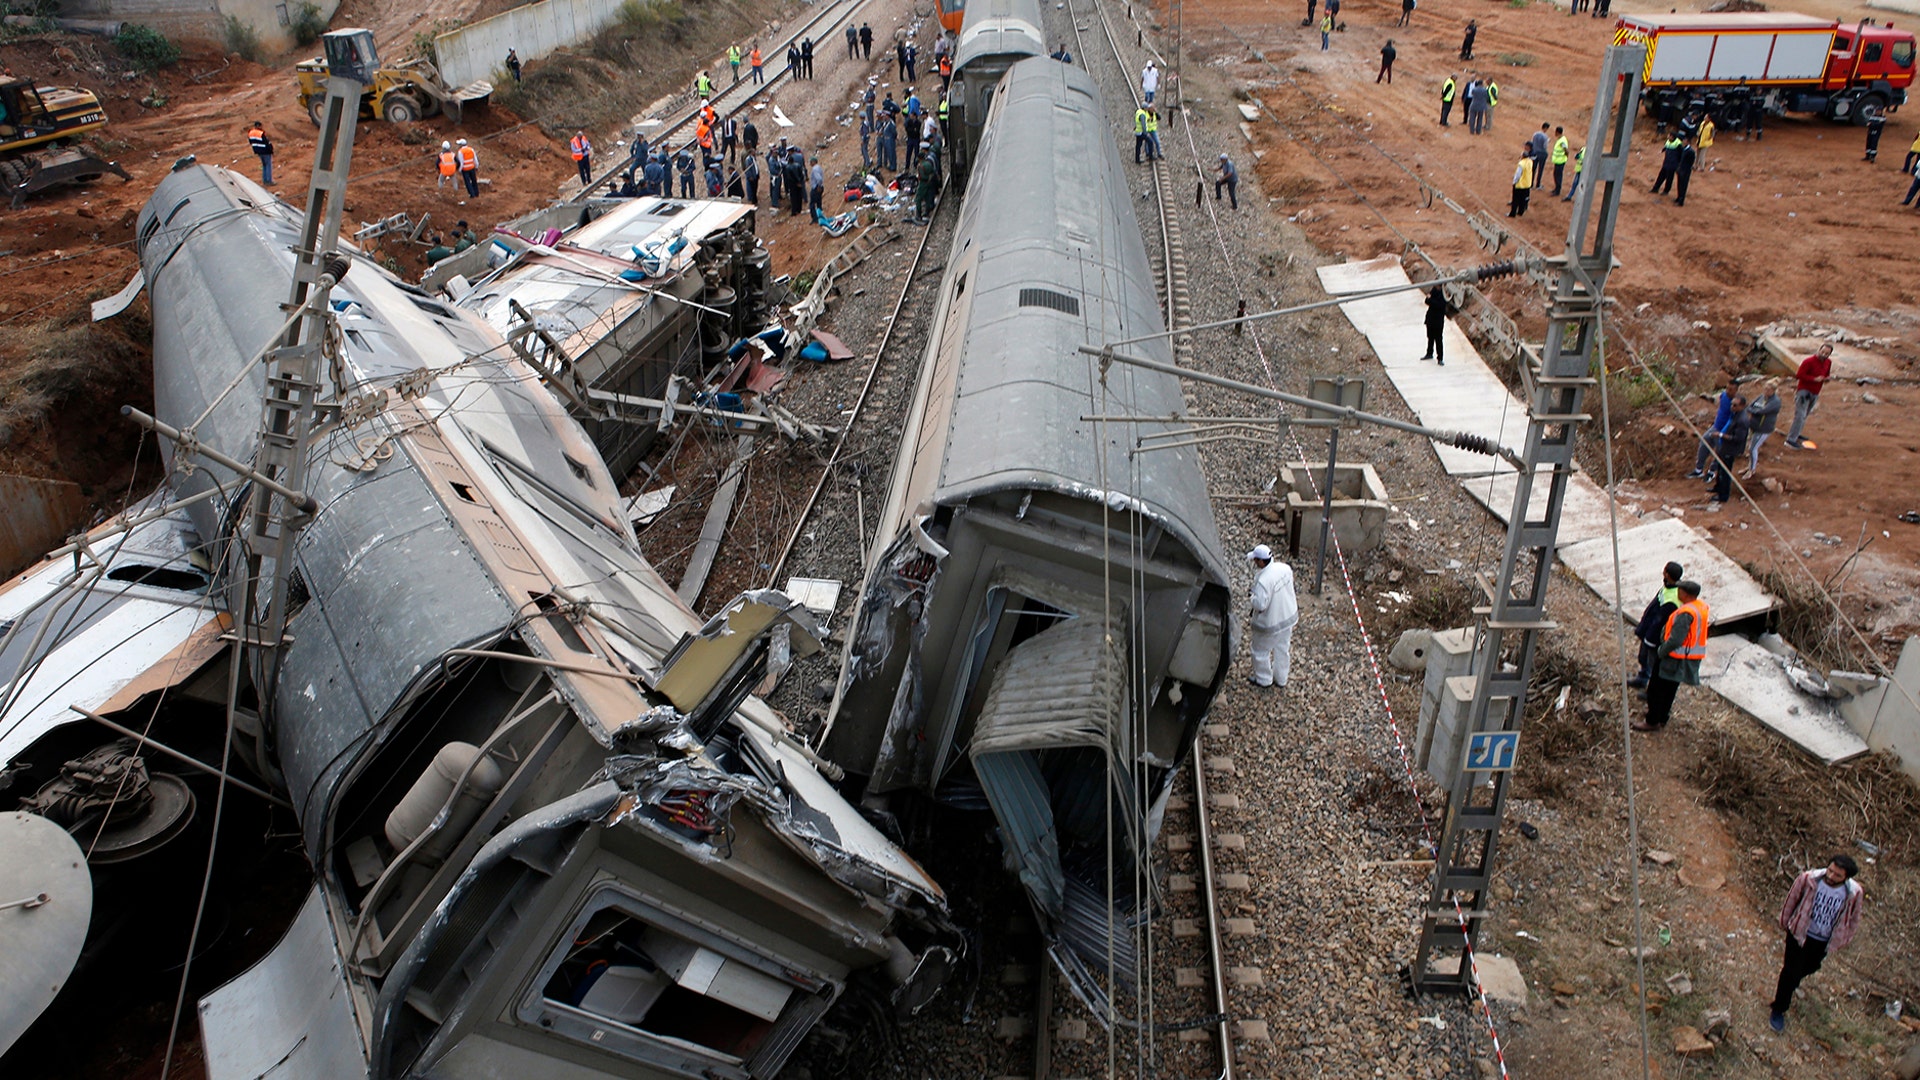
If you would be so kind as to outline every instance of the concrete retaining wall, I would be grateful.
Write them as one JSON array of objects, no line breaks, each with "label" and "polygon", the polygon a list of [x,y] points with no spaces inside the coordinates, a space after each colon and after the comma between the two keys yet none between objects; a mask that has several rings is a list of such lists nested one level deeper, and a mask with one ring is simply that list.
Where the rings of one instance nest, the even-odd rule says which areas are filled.
[{"label": "concrete retaining wall", "polygon": [[[149,26],[171,37],[192,37],[217,42],[223,41],[225,16],[232,15],[253,28],[267,51],[279,53],[296,47],[290,26],[292,16],[297,13],[299,0],[67,0],[62,6],[63,16],[93,19],[109,19]],[[315,0],[323,21],[331,19],[339,5],[339,0]]]},{"label": "concrete retaining wall", "polygon": [[542,0],[437,36],[433,41],[439,69],[447,84],[458,87],[482,79],[499,83],[492,73],[503,66],[508,49],[514,49],[524,64],[558,49],[580,43],[616,19],[624,0]]}]

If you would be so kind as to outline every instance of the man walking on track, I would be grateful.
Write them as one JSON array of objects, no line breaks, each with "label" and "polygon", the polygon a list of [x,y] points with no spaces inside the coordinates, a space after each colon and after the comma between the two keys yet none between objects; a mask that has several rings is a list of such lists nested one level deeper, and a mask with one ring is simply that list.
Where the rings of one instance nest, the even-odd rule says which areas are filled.
[{"label": "man walking on track", "polygon": [[750,66],[753,82],[757,84],[764,84],[763,63],[763,56],[760,48],[756,42],[752,47],[750,53]]},{"label": "man walking on track", "polygon": [[1248,553],[1247,560],[1254,564],[1256,576],[1250,594],[1252,670],[1249,680],[1256,687],[1286,687],[1290,669],[1290,637],[1299,617],[1292,567],[1283,561],[1274,560],[1268,545],[1260,544]]},{"label": "man walking on track", "polygon": [[1805,871],[1794,880],[1778,918],[1778,925],[1787,935],[1782,966],[1770,1010],[1770,1028],[1777,1033],[1785,1030],[1785,1014],[1801,981],[1818,970],[1827,954],[1845,947],[1855,935],[1864,907],[1863,889],[1856,880],[1859,866],[1849,855],[1833,855],[1826,867]]},{"label": "man walking on track", "polygon": [[1223,185],[1228,193],[1231,207],[1237,211],[1237,170],[1227,154],[1223,153],[1218,158],[1217,170],[1218,176],[1215,183],[1215,200],[1219,200]]},{"label": "man walking on track", "polygon": [[1678,587],[1679,605],[1666,621],[1661,644],[1656,648],[1657,662],[1647,689],[1648,708],[1645,720],[1631,724],[1633,730],[1644,732],[1662,732],[1670,719],[1672,707],[1680,684],[1699,685],[1701,664],[1705,657],[1710,614],[1708,607],[1700,597],[1701,587],[1696,581],[1681,581]]}]

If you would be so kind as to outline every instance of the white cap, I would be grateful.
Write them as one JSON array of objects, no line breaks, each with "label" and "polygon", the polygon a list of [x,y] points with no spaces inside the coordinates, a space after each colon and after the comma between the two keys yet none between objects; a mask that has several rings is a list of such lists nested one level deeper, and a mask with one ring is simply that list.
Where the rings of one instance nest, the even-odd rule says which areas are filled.
[{"label": "white cap", "polygon": [[443,150],[450,149],[452,148],[452,144],[443,140],[442,147]]},{"label": "white cap", "polygon": [[1272,555],[1270,548],[1264,544],[1259,544],[1248,553],[1246,557],[1248,561],[1271,561]]},{"label": "white cap", "polygon": [[1229,160],[1229,155],[1223,152],[1219,156],[1219,160]]}]

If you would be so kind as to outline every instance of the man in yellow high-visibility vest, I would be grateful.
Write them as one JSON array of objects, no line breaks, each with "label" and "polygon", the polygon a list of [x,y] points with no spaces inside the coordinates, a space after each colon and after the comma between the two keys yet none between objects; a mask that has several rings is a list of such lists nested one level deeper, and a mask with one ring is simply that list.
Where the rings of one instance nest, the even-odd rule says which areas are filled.
[{"label": "man in yellow high-visibility vest", "polygon": [[1658,660],[1647,690],[1648,709],[1645,720],[1631,725],[1635,731],[1656,732],[1663,730],[1670,718],[1673,703],[1681,684],[1700,685],[1700,667],[1705,658],[1710,615],[1708,607],[1700,597],[1701,585],[1687,579],[1678,585],[1679,606],[1667,617],[1663,639],[1657,650]]},{"label": "man in yellow high-visibility vest", "polygon": [[1555,127],[1554,132],[1555,137],[1551,146],[1549,159],[1553,167],[1555,183],[1552,195],[1561,196],[1565,169],[1570,157],[1569,142],[1562,127]]}]

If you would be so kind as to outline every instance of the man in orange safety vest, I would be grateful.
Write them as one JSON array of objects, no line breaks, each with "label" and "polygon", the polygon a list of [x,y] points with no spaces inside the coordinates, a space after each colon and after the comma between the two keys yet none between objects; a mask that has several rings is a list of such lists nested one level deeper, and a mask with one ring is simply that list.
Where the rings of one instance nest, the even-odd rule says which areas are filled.
[{"label": "man in orange safety vest", "polygon": [[1674,699],[1681,684],[1699,685],[1701,664],[1705,660],[1710,614],[1708,606],[1700,597],[1701,587],[1696,581],[1686,580],[1678,584],[1679,606],[1667,617],[1662,641],[1657,649],[1658,661],[1647,689],[1648,708],[1645,720],[1631,725],[1636,731],[1655,732],[1663,730],[1669,720]]},{"label": "man in orange safety vest", "polygon": [[577,131],[570,141],[571,155],[576,164],[583,185],[591,183],[591,167],[592,145],[582,129]]},{"label": "man in orange safety vest", "polygon": [[438,156],[438,176],[437,187],[441,187],[450,182],[458,183],[456,179],[457,169],[457,159],[451,142],[443,141]]},{"label": "man in orange safety vest", "polygon": [[457,141],[456,155],[459,174],[470,198],[478,197],[477,152],[463,138]]}]

